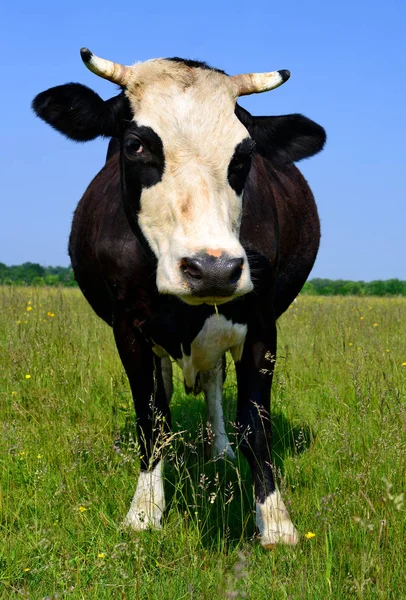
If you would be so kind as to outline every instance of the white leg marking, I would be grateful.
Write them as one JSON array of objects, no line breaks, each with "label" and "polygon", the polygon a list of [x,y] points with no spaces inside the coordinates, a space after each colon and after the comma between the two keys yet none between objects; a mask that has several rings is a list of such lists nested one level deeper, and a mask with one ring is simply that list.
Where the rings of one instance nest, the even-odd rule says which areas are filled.
[{"label": "white leg marking", "polygon": [[293,545],[298,542],[298,534],[296,529],[290,519],[290,517],[279,491],[280,490],[276,490],[267,497],[263,503],[256,502],[256,523],[260,533],[261,540],[261,544],[266,547],[275,545],[277,543],[283,543]]},{"label": "white leg marking", "polygon": [[172,396],[173,390],[172,366],[172,362],[168,355],[166,355],[161,358],[161,369],[164,387],[166,396],[168,403],[170,402]]},{"label": "white leg marking", "polygon": [[223,384],[222,361],[221,359],[214,369],[210,371],[200,373],[200,377],[202,388],[204,392],[208,407],[208,413],[209,421],[211,425],[214,437],[214,441],[212,447],[212,454],[213,458],[219,455],[223,454],[230,459],[235,459],[235,455],[232,449],[226,433],[225,428],[222,404],[222,390]]},{"label": "white leg marking", "polygon": [[141,471],[139,477],[137,487],[129,511],[124,520],[124,525],[132,528],[135,530],[144,530],[149,528],[158,529],[162,529],[161,519],[165,506],[164,489],[163,485],[162,472],[163,461],[161,459],[152,471]]}]

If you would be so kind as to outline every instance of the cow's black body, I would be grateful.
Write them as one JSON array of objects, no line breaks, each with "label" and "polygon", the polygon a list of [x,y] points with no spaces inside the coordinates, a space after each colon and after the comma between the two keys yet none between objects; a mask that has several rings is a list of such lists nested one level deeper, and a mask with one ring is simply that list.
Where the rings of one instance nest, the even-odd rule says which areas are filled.
[{"label": "cow's black body", "polygon": [[[237,416],[229,416],[237,425],[240,435],[240,447],[248,460],[253,474],[257,504],[257,518],[264,536],[264,545],[279,540],[295,544],[297,535],[282,502],[275,493],[271,451],[270,395],[276,352],[276,320],[289,306],[303,286],[316,258],[320,237],[319,220],[313,196],[306,181],[293,163],[318,152],[324,144],[326,134],[320,126],[300,115],[276,117],[254,117],[236,104],[235,113],[246,129],[249,143],[256,142],[255,150],[250,158],[251,170],[245,157],[245,177],[228,170],[229,185],[239,194],[244,189],[240,241],[248,259],[254,290],[216,307],[209,304],[191,305],[172,295],[159,293],[156,280],[156,260],[138,223],[139,200],[143,186],[151,189],[161,180],[165,164],[165,149],[157,135],[149,127],[140,135],[148,135],[157,149],[151,159],[160,168],[141,167],[138,172],[125,158],[123,146],[129,128],[136,128],[128,99],[122,94],[104,103],[94,92],[77,84],[69,84],[43,92],[34,101],[34,111],[55,128],[76,140],[87,140],[99,135],[113,136],[109,146],[106,164],[87,189],[76,210],[69,245],[69,252],[76,279],[86,298],[97,314],[112,326],[118,350],[129,379],[134,399],[142,458],[142,472],[152,469],[161,456],[156,451],[160,428],[153,424],[157,416],[170,429],[169,397],[160,366],[163,350],[175,360],[190,355],[192,344],[207,321],[216,311],[230,322],[248,326],[241,358],[236,361],[238,392]],[[186,69],[207,68],[197,63],[189,64]],[[195,284],[193,270],[185,286]],[[188,271],[193,266],[192,259],[186,258]],[[213,248],[218,248],[217,240],[213,240]],[[286,524],[278,526],[280,518]]]},{"label": "cow's black body", "polygon": [[[85,296],[97,314],[113,327],[117,345],[132,388],[139,427],[144,431],[150,430],[151,415],[148,406],[153,388],[154,361],[159,361],[152,352],[152,346],[157,343],[175,359],[181,357],[181,344],[186,353],[207,318],[215,309],[209,305],[189,306],[177,298],[157,294],[154,276],[154,264],[149,261],[128,223],[121,203],[119,152],[113,152],[106,164],[90,185],[75,212],[69,248],[75,276]],[[274,358],[276,351],[276,319],[287,309],[302,287],[313,265],[319,245],[320,231],[316,205],[307,183],[293,163],[279,167],[260,155],[256,155],[245,189],[241,239],[249,257],[255,288],[252,293],[216,309],[231,321],[249,325],[242,361],[237,364],[239,395],[236,421],[244,432],[250,423],[252,433],[263,427],[257,423],[259,416],[258,405],[268,412],[273,363],[264,357],[269,351]],[[169,410],[159,377],[154,407],[169,419]],[[145,468],[148,464],[149,452],[143,448]],[[255,470],[256,459],[251,461]]]}]

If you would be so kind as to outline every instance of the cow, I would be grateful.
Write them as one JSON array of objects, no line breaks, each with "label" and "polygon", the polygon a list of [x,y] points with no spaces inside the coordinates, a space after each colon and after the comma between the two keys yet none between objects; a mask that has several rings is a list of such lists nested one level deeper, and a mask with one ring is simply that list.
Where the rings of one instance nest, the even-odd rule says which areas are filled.
[{"label": "cow", "polygon": [[120,86],[120,93],[105,101],[87,86],[75,83],[53,87],[35,97],[32,108],[39,117],[70,139],[85,142],[100,136],[111,138],[106,163],[87,188],[75,211],[68,249],[77,282],[94,311],[112,327],[117,348],[132,390],[141,455],[141,469],[135,493],[124,523],[136,530],[161,528],[165,504],[162,469],[164,440],[171,428],[172,360],[180,366],[188,392],[200,385],[207,401],[209,422],[214,436],[213,455],[233,459],[236,453],[227,436],[222,408],[223,360],[229,350],[236,368],[238,449],[244,454],[252,471],[259,538],[265,549],[278,543],[297,544],[299,537],[275,481],[271,451],[270,395],[277,345],[276,319],[286,310],[302,288],[315,261],[320,239],[319,218],[311,190],[294,163],[320,152],[326,140],[324,128],[300,114],[254,117],[236,102],[240,96],[267,91],[282,85],[291,76],[288,70],[231,76],[202,62],[180,58],[156,59],[127,66],[100,58],[85,48],[81,50],[82,61],[93,73]]}]

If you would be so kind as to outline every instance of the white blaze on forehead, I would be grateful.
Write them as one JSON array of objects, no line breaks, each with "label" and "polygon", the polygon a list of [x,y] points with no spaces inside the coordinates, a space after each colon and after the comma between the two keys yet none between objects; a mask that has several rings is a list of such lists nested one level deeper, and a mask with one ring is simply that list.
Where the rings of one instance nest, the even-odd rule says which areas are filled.
[{"label": "white blaze on forehead", "polygon": [[[205,141],[200,135],[212,133],[216,137],[226,133],[229,138],[221,143],[229,141],[232,148],[247,135],[246,130],[234,115],[235,99],[231,82],[226,75],[213,70],[188,67],[185,63],[159,59],[135,65],[126,89],[126,94],[132,107],[137,123],[151,127],[165,140],[165,144],[168,148],[182,146],[185,141],[190,148],[184,150],[192,150],[193,141],[197,142],[197,149],[200,154],[205,145]],[[212,153],[213,146],[209,139],[209,146]],[[181,139],[183,133],[186,139]]]},{"label": "white blaze on forehead", "polygon": [[207,69],[191,68],[183,63],[159,59],[136,65],[127,86],[126,94],[131,104],[136,125],[150,127],[161,138],[165,159],[165,168],[161,181],[141,192],[141,208],[138,219],[145,236],[158,259],[157,280],[158,289],[166,293],[187,294],[188,289],[181,276],[179,265],[181,258],[216,248],[232,257],[243,257],[245,262],[235,294],[251,291],[252,285],[245,253],[238,239],[243,201],[228,184],[228,167],[237,145],[248,137],[248,132],[235,115],[235,98],[232,85],[226,75]]},{"label": "white blaze on forehead", "polygon": [[247,131],[235,115],[235,99],[232,86],[227,76],[214,70],[187,67],[184,63],[158,59],[135,66],[133,75],[128,84],[126,94],[133,109],[134,119],[138,125],[151,127],[163,141],[166,167],[172,174],[189,177],[187,166],[189,161],[195,161],[202,169],[214,173],[214,178],[223,180],[236,145],[248,136]]}]

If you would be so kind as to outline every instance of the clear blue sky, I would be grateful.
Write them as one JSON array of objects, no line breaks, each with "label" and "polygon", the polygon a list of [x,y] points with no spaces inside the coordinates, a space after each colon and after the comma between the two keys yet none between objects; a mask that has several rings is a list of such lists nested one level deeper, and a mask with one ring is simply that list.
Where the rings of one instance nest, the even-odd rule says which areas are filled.
[{"label": "clear blue sky", "polygon": [[323,235],[321,249],[312,276],[349,279],[406,278],[406,182],[405,178],[406,100],[406,3],[402,0],[342,0],[333,3],[325,0],[253,1],[206,0],[202,3],[174,0],[99,2],[23,2],[7,3],[2,10],[0,44],[2,86],[1,101],[1,180],[0,261],[10,265],[30,261],[48,265],[67,265],[69,261],[66,248],[73,210],[89,182],[103,164],[107,142],[100,140],[79,145],[65,139],[32,115],[30,102],[37,93],[55,85],[73,81],[85,83],[106,98],[116,94],[115,87],[88,72],[80,60],[79,49],[85,45],[100,56],[128,64],[153,57],[179,56],[204,60],[231,73],[288,69],[293,73],[289,82],[275,91],[243,99],[241,103],[255,115],[300,112],[322,124],[328,132],[328,143],[323,153],[300,164],[312,187],[319,207]]}]

